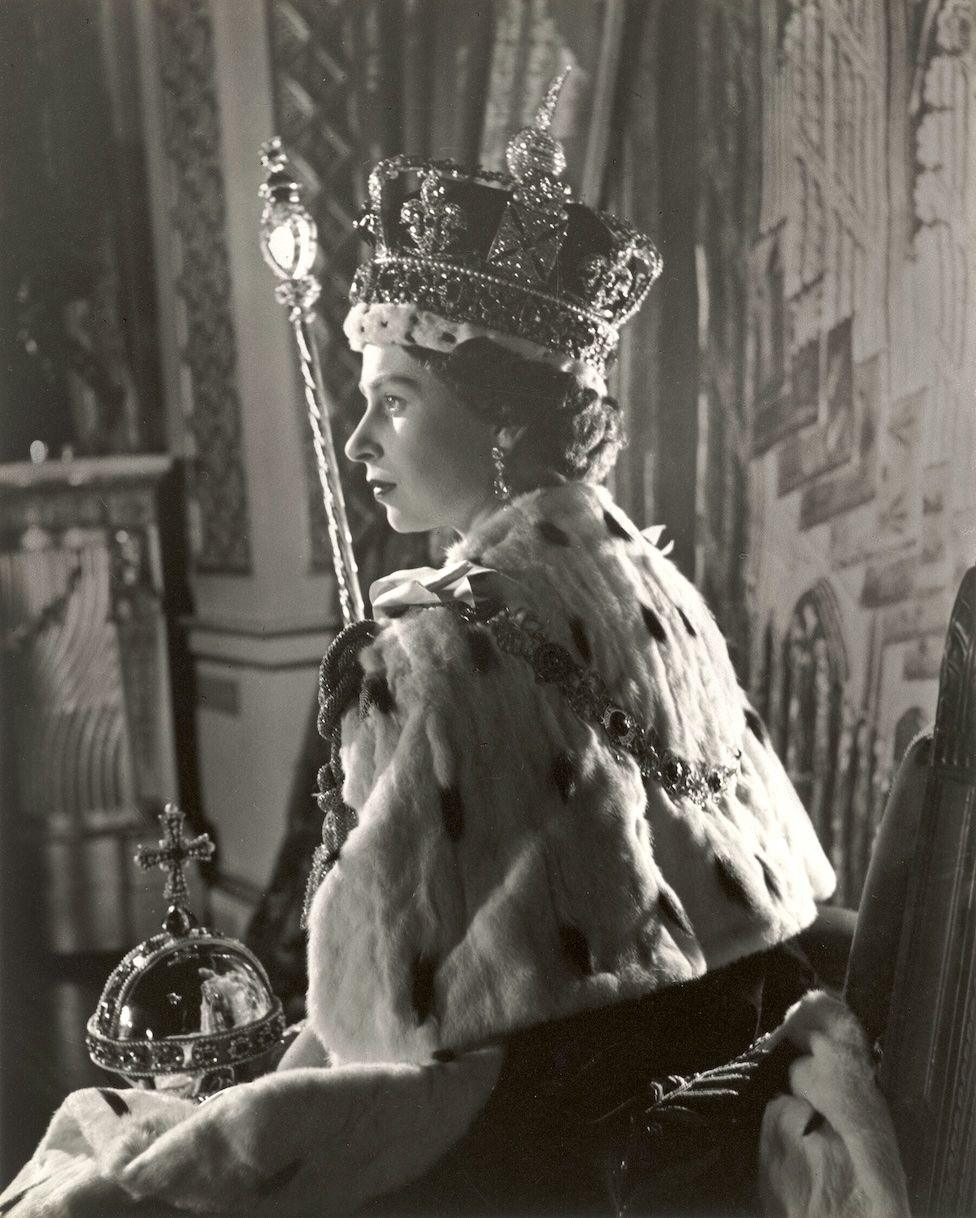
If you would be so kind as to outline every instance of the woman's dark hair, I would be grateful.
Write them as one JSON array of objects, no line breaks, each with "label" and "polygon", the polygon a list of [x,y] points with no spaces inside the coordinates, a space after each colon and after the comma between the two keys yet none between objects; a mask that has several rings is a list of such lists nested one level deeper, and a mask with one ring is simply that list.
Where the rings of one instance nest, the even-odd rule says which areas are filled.
[{"label": "woman's dark hair", "polygon": [[484,337],[463,341],[450,353],[433,352],[425,348],[407,347],[408,352],[446,383],[469,408],[493,425],[525,428],[506,460],[506,475],[513,489],[520,492],[564,481],[603,482],[625,442],[622,418],[616,401],[582,385],[576,375],[520,356]]}]

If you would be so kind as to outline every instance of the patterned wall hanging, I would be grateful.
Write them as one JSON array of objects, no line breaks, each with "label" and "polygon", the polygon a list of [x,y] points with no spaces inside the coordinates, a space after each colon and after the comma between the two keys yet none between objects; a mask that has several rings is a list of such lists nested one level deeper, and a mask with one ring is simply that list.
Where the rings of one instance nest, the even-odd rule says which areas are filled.
[{"label": "patterned wall hanging", "polygon": [[172,185],[171,232],[174,251],[183,406],[193,447],[189,478],[191,537],[197,571],[243,575],[251,570],[247,496],[229,262],[226,241],[225,189],[220,162],[221,127],[216,85],[212,22],[208,0],[156,0],[155,7],[163,112],[164,148]]}]

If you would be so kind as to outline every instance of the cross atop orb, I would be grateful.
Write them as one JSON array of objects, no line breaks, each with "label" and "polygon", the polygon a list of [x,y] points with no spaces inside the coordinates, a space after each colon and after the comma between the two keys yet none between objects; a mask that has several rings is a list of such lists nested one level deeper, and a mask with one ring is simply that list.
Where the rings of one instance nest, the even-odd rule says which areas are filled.
[{"label": "cross atop orb", "polygon": [[205,833],[189,840],[183,834],[184,814],[174,803],[168,803],[158,818],[164,833],[156,848],[141,846],[134,857],[137,865],[144,870],[156,867],[169,872],[164,890],[164,896],[175,906],[185,907],[188,895],[183,869],[187,860],[206,861],[212,856],[215,846],[211,838]]}]

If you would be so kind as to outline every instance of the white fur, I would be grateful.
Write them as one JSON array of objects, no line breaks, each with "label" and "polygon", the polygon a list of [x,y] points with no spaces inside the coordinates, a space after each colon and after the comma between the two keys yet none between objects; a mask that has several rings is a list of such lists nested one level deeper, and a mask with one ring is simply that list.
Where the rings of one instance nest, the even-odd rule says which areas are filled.
[{"label": "white fur", "polygon": [[477,338],[489,338],[493,343],[527,359],[545,364],[553,368],[574,373],[583,385],[602,395],[607,393],[606,380],[590,364],[525,338],[504,333],[472,322],[451,320],[412,304],[374,302],[353,304],[344,320],[343,329],[351,349],[359,352],[368,344],[414,346],[443,353],[451,353],[461,343]]},{"label": "white fur", "polygon": [[[875,1080],[867,1041],[855,1017],[843,1003],[821,992],[807,995],[791,1010],[776,1037],[790,1040],[801,1052],[790,1071],[791,1093],[768,1104],[762,1124],[760,1156],[760,1189],[765,1213],[778,1218],[909,1218],[906,1181],[887,1104]],[[819,1113],[825,1121],[806,1132],[810,1119]]]},{"label": "white fur", "polygon": [[352,1213],[367,1201],[418,1179],[463,1136],[495,1085],[504,1052],[490,1047],[445,1063],[284,1070],[227,1090],[201,1106],[148,1092],[118,1091],[131,1112],[119,1117],[95,1088],[74,1093],[64,1102],[38,1151],[3,1195],[10,1200],[27,1189],[12,1218],[106,1218],[110,1215],[199,1213],[303,1218]]},{"label": "white fur", "polygon": [[[609,534],[602,515],[611,502],[602,489],[573,485],[523,496],[455,549],[449,559],[470,557],[507,575],[552,639],[574,651],[570,619],[581,620],[592,648],[592,663],[618,697],[682,756],[716,765],[743,749],[739,780],[708,810],[671,800],[658,786],[646,793],[633,760],[616,756],[602,735],[579,719],[554,688],[536,683],[526,661],[505,655],[496,672],[475,672],[462,624],[444,608],[414,612],[386,627],[361,659],[366,670],[384,674],[396,704],[392,714],[349,712],[343,724],[344,795],[361,819],[315,899],[310,917],[310,1019],[321,1040],[346,1061],[426,1060],[435,1047],[477,1043],[517,1027],[643,994],[692,977],[793,935],[816,917],[815,900],[830,895],[834,876],[779,760],[744,726],[744,703],[722,637],[697,591],[652,544]],[[419,956],[435,964],[434,1011],[421,1022],[412,1002],[411,967]],[[592,974],[583,977],[569,966],[560,948],[560,927],[581,931],[592,955]],[[464,829],[456,842],[443,829],[439,787],[453,783],[460,790]],[[551,774],[554,758],[565,751],[577,759],[577,792],[564,803]],[[731,901],[716,875],[717,855],[732,862],[753,901]],[[694,930],[690,936],[659,915],[658,896],[664,888],[682,903]],[[667,631],[667,644],[652,643],[640,614],[641,601],[655,611]],[[569,546],[552,545],[539,534],[538,521],[554,523],[572,539]],[[781,890],[777,898],[767,891],[760,854]],[[696,630],[692,637],[680,618],[679,607]]]}]

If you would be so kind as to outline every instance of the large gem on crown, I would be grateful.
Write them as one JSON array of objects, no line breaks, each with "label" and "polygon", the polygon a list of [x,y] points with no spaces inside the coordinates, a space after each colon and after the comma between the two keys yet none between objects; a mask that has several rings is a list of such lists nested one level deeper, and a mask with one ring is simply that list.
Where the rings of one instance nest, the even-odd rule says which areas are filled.
[{"label": "large gem on crown", "polygon": [[566,232],[567,213],[560,200],[553,205],[545,203],[546,195],[523,188],[515,191],[507,207],[487,258],[489,269],[497,269],[526,284],[541,284],[547,281],[558,258]]}]

